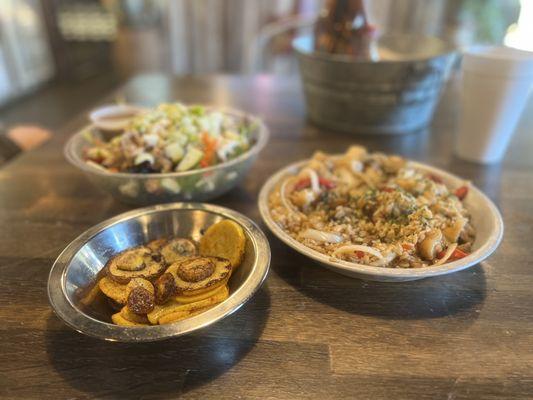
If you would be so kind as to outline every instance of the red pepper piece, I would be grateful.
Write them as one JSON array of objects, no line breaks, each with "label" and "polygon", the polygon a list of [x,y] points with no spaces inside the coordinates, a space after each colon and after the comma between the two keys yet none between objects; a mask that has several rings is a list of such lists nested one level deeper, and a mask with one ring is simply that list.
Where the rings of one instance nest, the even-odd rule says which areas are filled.
[{"label": "red pepper piece", "polygon": [[305,188],[310,186],[310,179],[308,178],[303,178],[295,184],[294,189],[295,190],[301,190]]},{"label": "red pepper piece", "polygon": [[[294,189],[295,190],[301,190],[303,189],[311,186],[311,182],[310,178],[303,178],[295,184]],[[335,183],[325,178],[320,177],[319,180],[319,184],[327,189],[332,189],[336,186]]]},{"label": "red pepper piece", "polygon": [[336,184],[332,181],[329,180],[325,178],[320,177],[319,180],[320,185],[328,189],[332,189],[335,188]]},{"label": "red pepper piece", "polygon": [[460,200],[462,200],[467,196],[469,188],[467,187],[469,186],[463,186],[458,188],[457,188],[454,193]]}]

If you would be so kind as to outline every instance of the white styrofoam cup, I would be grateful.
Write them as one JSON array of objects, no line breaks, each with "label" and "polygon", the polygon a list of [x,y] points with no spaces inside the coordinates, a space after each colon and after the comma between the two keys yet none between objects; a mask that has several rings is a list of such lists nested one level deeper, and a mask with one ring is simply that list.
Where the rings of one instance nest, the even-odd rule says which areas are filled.
[{"label": "white styrofoam cup", "polygon": [[455,152],[460,158],[480,163],[495,163],[501,161],[525,106],[530,90],[533,85],[533,53],[505,47],[483,46],[476,46],[464,51],[462,67],[461,106],[458,131],[455,142]]}]

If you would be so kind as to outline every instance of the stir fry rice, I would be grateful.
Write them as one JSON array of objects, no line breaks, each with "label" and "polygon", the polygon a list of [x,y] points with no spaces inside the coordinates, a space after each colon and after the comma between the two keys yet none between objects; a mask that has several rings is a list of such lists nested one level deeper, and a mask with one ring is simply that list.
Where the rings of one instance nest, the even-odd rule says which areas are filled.
[{"label": "stir fry rice", "polygon": [[448,188],[439,177],[430,175],[414,168],[404,158],[377,153],[369,154],[363,147],[353,146],[343,156],[330,156],[318,151],[312,158],[296,175],[285,177],[270,195],[269,204],[272,217],[281,228],[296,240],[317,251],[338,260],[373,266],[399,268],[418,268],[442,264],[464,257],[470,252],[475,236],[475,232],[470,222],[470,216],[462,202],[468,194],[468,184],[454,189]]}]

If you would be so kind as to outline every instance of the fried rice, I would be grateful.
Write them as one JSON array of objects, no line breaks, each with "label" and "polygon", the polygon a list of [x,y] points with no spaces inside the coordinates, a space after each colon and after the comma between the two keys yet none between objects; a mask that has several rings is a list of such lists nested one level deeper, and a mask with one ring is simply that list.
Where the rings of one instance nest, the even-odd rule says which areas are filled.
[{"label": "fried rice", "polygon": [[269,196],[269,206],[272,217],[280,227],[294,239],[309,247],[334,259],[372,266],[396,268],[418,268],[443,264],[469,255],[475,236],[468,211],[462,203],[468,193],[468,184],[452,189],[447,187],[440,178],[416,169],[401,157],[367,152],[365,148],[353,146],[342,156],[331,156],[318,151],[296,175],[285,177]]}]

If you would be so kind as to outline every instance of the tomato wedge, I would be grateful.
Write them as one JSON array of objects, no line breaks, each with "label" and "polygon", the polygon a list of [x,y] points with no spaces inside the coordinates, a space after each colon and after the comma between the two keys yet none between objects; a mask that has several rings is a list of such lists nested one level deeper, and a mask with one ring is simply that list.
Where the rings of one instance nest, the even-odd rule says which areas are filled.
[{"label": "tomato wedge", "polygon": [[468,186],[462,186],[458,188],[457,188],[454,193],[460,200],[463,200],[467,195],[469,190]]},{"label": "tomato wedge", "polygon": [[414,245],[410,243],[404,243],[401,245],[403,249],[408,251],[413,249],[414,247]]},{"label": "tomato wedge", "polygon": [[294,189],[295,190],[301,190],[305,188],[310,186],[310,178],[303,178],[295,184]]},{"label": "tomato wedge", "polygon": [[[295,184],[294,189],[297,190],[301,190],[303,189],[311,186],[311,182],[310,178],[304,178]],[[335,183],[325,178],[320,177],[319,180],[319,184],[327,189],[331,189],[335,187]]]},{"label": "tomato wedge", "polygon": [[429,174],[428,177],[431,180],[437,183],[443,183],[443,181],[440,177],[433,174]]},{"label": "tomato wedge", "polygon": [[[449,260],[457,260],[465,257],[469,254],[460,249],[456,248],[452,253],[450,257],[449,256]],[[446,250],[444,250],[438,253],[437,254],[437,258],[439,259],[443,258],[446,252]]]},{"label": "tomato wedge", "polygon": [[450,258],[450,259],[455,260],[457,260],[465,257],[469,254],[459,249],[455,249]]}]

